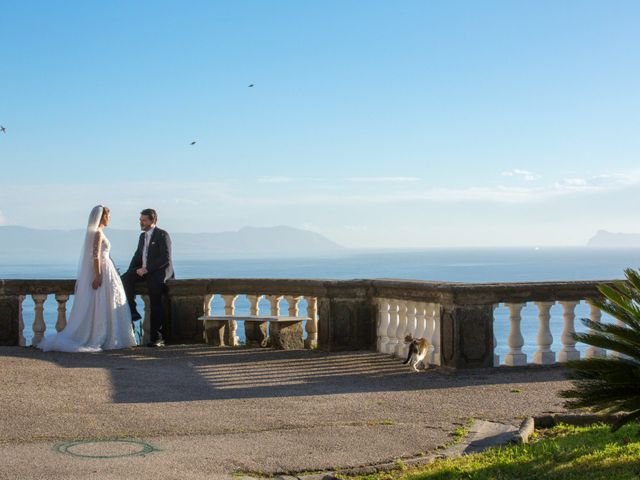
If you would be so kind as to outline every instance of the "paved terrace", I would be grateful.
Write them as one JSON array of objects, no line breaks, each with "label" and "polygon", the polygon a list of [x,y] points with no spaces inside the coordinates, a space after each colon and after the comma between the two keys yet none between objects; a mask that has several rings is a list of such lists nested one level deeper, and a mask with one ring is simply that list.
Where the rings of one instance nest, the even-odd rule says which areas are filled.
[{"label": "paved terrace", "polygon": [[[227,477],[239,472],[270,474],[309,471],[374,464],[430,451],[451,441],[451,432],[471,417],[518,425],[524,416],[564,410],[557,392],[569,386],[560,366],[458,370],[435,368],[416,374],[390,356],[368,351],[331,353],[313,350],[287,351],[212,348],[205,345],[175,345],[160,349],[141,348],[96,354],[43,353],[32,348],[0,347],[0,368],[2,383],[0,391],[0,478],[135,479],[193,479]],[[58,442],[101,438],[129,438],[148,442],[159,450],[144,456],[89,459],[65,455],[52,449]],[[77,453],[100,455],[100,447],[90,446],[76,448]]]}]

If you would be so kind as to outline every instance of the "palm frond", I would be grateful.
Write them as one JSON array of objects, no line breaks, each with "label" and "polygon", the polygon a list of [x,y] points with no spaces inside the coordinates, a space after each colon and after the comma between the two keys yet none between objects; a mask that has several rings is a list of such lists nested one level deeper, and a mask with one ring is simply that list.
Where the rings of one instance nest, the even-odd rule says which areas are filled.
[{"label": "palm frond", "polygon": [[626,423],[640,418],[640,272],[632,269],[625,269],[626,280],[600,285],[598,289],[604,298],[590,299],[589,303],[618,320],[623,325],[597,322],[587,319],[581,319],[584,325],[589,328],[588,332],[571,334],[576,341],[624,355],[616,358],[590,358],[568,362],[569,377],[573,382],[573,389],[563,391],[559,394],[567,400],[564,404],[569,408],[590,408],[595,411],[613,412],[621,412],[625,414],[612,428],[616,430]]}]

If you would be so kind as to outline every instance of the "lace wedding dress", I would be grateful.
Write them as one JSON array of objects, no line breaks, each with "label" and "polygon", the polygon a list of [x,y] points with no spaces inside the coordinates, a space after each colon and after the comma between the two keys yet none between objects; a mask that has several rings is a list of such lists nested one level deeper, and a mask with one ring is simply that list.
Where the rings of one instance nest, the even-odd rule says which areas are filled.
[{"label": "lace wedding dress", "polygon": [[[96,212],[91,213],[84,250],[81,256],[80,269],[76,284],[75,296],[67,324],[63,330],[55,335],[43,338],[37,346],[44,351],[83,352],[96,352],[104,350],[127,348],[136,345],[131,319],[131,315],[122,283],[119,275],[109,256],[110,242],[96,223],[96,217],[101,217],[101,210]],[[92,289],[93,271],[93,260],[99,258],[102,275],[102,285],[96,289]],[[96,235],[101,236],[101,242],[95,242]],[[99,243],[99,249],[93,246]]]}]

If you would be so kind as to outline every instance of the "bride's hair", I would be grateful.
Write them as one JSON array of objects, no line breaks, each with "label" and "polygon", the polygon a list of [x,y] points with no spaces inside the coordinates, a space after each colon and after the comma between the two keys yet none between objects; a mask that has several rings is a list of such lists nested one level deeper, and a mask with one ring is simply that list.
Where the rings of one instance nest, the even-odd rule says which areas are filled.
[{"label": "bride's hair", "polygon": [[105,218],[109,213],[110,212],[109,208],[105,206],[101,206],[102,208],[102,213],[99,221],[99,225],[103,225],[102,224]]}]

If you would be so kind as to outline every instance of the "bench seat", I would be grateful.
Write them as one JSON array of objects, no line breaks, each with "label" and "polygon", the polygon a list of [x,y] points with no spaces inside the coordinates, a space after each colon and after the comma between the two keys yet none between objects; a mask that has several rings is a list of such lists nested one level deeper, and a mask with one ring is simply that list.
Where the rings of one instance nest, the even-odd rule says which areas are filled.
[{"label": "bench seat", "polygon": [[270,343],[273,348],[287,350],[300,349],[304,348],[302,321],[311,320],[307,317],[261,315],[210,315],[198,317],[198,320],[203,321],[205,343],[216,346],[235,345],[236,341],[230,338],[228,324],[232,321],[245,321],[245,328],[246,342],[248,346],[266,346]]}]

